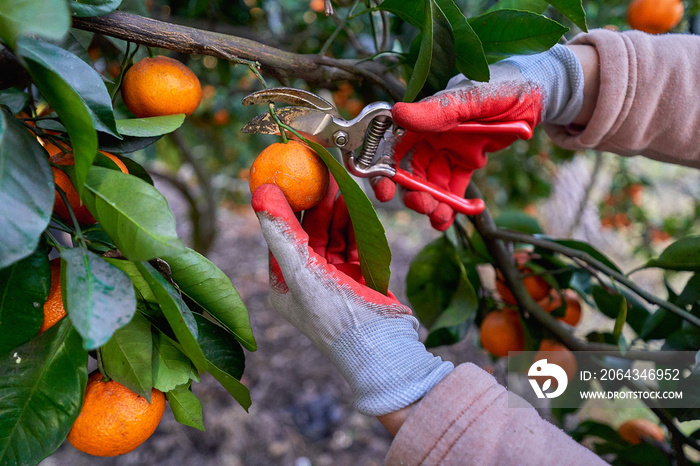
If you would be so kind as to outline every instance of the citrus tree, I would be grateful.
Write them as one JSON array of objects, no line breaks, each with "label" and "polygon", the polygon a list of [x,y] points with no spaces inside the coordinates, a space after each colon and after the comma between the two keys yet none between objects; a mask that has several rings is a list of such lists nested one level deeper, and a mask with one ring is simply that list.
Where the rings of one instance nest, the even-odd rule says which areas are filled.
[{"label": "citrus tree", "polygon": [[[230,280],[197,250],[205,252],[214,234],[216,172],[234,187],[245,175],[257,151],[255,139],[237,132],[249,117],[274,108],[242,108],[238,103],[246,93],[276,83],[325,92],[348,118],[372,100],[414,101],[444,88],[449,78],[459,72],[474,80],[489,80],[489,64],[511,55],[543,52],[569,35],[587,29],[586,14],[599,25],[624,26],[625,2],[585,3],[578,0],[516,0],[465,2],[446,0],[278,2],[288,15],[252,0],[243,3],[194,1],[46,0],[40,2],[0,0],[0,57],[4,70],[0,79],[0,224],[5,240],[0,245],[0,452],[2,464],[37,464],[64,442],[82,409],[91,357],[102,375],[150,401],[154,389],[163,393],[178,422],[203,430],[201,406],[190,386],[208,372],[246,409],[251,405],[248,389],[241,384],[246,350],[257,349],[246,309]],[[407,280],[408,298],[428,333],[427,346],[450,345],[463,339],[474,325],[480,327],[483,347],[497,358],[512,350],[590,351],[601,350],[667,364],[659,348],[700,351],[700,240],[693,214],[682,222],[654,225],[636,198],[648,183],[623,170],[610,191],[610,228],[624,228],[626,221],[644,223],[675,240],[658,254],[650,239],[638,246],[649,259],[642,267],[686,274],[685,285],[661,298],[645,290],[603,253],[581,240],[547,237],[526,207],[551,193],[544,166],[571,159],[571,153],[552,147],[539,132],[530,142],[514,145],[495,168],[476,175],[466,195],[486,198],[489,208],[426,246],[413,261]],[[699,410],[674,410],[650,406],[669,434],[617,432],[607,424],[588,420],[570,432],[578,440],[595,437],[594,449],[623,463],[646,457],[658,462],[688,462],[684,448],[699,450],[698,433],[681,430],[678,422],[699,419]],[[166,108],[153,114],[129,105],[129,71],[146,56],[171,54],[187,64],[204,83],[198,111],[178,108],[173,97],[159,95]],[[345,197],[354,225],[362,266],[369,285],[386,292],[391,255],[382,224],[365,192],[326,149],[309,142],[331,171]],[[194,250],[176,236],[174,217],[150,176],[159,176],[183,191],[192,206]],[[581,301],[612,319],[613,324],[580,338],[572,330],[579,320]],[[43,330],[45,303],[60,303],[68,317]],[[198,159],[188,143],[200,137],[218,150]],[[200,188],[195,194],[177,171],[189,165]],[[136,100],[154,86],[136,74]],[[214,17],[228,20],[222,32],[207,29]],[[553,413],[560,421],[574,410],[554,407]],[[190,27],[167,20],[177,15],[190,19]],[[485,269],[498,271],[496,283],[483,278]],[[169,170],[152,163],[157,152]],[[282,137],[295,131],[279,122]]]}]

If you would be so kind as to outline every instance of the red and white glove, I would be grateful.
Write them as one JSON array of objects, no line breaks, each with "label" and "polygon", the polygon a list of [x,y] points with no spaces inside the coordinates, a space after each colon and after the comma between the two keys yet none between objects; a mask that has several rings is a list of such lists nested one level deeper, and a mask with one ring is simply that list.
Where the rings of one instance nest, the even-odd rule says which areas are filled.
[{"label": "red and white glove", "polygon": [[270,249],[270,280],[273,307],[313,342],[316,347],[332,361],[348,382],[353,392],[357,409],[363,413],[377,416],[393,412],[415,402],[452,370],[452,364],[432,355],[418,339],[418,323],[409,308],[401,304],[391,293],[386,296],[365,286],[361,273],[356,246],[348,212],[342,197],[336,197],[338,189],[332,177],[328,193],[318,206],[305,212],[302,227],[280,190],[275,185],[262,185],[253,194],[252,205],[259,219],[262,231]]},{"label": "red and white glove", "polygon": [[[394,157],[400,167],[460,196],[464,195],[474,170],[481,168],[487,163],[486,153],[503,149],[517,139],[465,133],[449,132],[460,124],[472,121],[485,123],[523,120],[533,128],[541,122],[560,124],[569,124],[580,111],[583,99],[583,72],[579,61],[571,51],[563,46],[556,46],[549,51],[534,55],[512,57],[490,66],[491,80],[487,83],[470,81],[461,74],[450,81],[446,90],[416,103],[396,103],[392,110],[393,122],[406,131],[395,148]],[[406,206],[420,213],[428,215],[434,228],[445,231],[452,223],[456,214],[448,205],[437,201],[427,193],[407,191],[402,196]],[[393,198],[397,187],[389,178],[377,177],[371,180],[377,199],[384,202]]]}]

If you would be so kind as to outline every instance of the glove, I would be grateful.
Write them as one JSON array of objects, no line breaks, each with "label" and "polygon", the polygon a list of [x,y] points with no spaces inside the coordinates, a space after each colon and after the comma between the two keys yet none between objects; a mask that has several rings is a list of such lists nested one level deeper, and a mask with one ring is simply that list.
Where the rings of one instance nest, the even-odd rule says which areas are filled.
[{"label": "glove", "polygon": [[274,308],[310,339],[315,346],[332,361],[350,385],[355,398],[355,406],[361,413],[378,416],[390,413],[409,405],[421,398],[454,368],[452,364],[432,355],[418,339],[418,323],[409,308],[403,305],[390,293],[386,296],[365,286],[362,278],[356,246],[348,212],[342,197],[336,199],[337,185],[332,178],[328,193],[318,206],[305,212],[302,227],[277,186],[264,184],[253,193],[252,205],[259,219],[263,235],[270,248],[270,273],[271,297]]},{"label": "glove", "polygon": [[[562,125],[570,124],[580,111],[583,103],[583,70],[576,56],[566,47],[558,45],[546,52],[534,55],[512,57],[490,66],[491,80],[487,83],[473,82],[460,75],[450,80],[446,90],[416,103],[397,103],[392,110],[393,122],[406,131],[395,147],[394,158],[400,167],[462,197],[474,171],[486,165],[486,152],[497,151],[511,144],[517,137],[492,139],[485,135],[448,132],[460,124],[469,121],[490,122],[524,120],[533,128],[541,122]],[[447,205],[439,202],[426,193],[403,192],[403,201],[406,206],[420,213],[427,214],[434,228],[443,231],[452,224],[456,213]],[[396,186],[388,177],[375,177],[371,182],[378,200],[385,202],[394,197]]]}]

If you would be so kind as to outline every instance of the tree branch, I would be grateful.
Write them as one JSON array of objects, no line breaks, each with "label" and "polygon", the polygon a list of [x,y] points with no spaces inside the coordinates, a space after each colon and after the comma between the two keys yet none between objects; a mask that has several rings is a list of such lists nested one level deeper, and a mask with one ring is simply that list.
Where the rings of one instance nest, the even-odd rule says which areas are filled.
[{"label": "tree branch", "polygon": [[[621,353],[617,346],[583,341],[578,339],[553,316],[540,307],[529,294],[523,283],[521,275],[513,262],[512,258],[503,241],[493,234],[498,230],[487,209],[480,214],[475,216],[468,217],[483,239],[487,249],[492,257],[497,268],[502,272],[506,286],[510,289],[523,312],[526,319],[533,318],[549,331],[567,347],[573,351],[593,351],[607,354],[616,357],[633,360],[645,360],[663,363],[678,363],[678,353],[659,351],[644,351],[632,350]],[[482,198],[481,194],[474,184],[470,183],[466,193],[467,198]]]},{"label": "tree branch", "polygon": [[510,241],[530,244],[554,251],[569,257],[577,259],[604,273],[635,293],[650,303],[666,309],[682,318],[688,322],[700,328],[700,318],[695,316],[675,305],[653,295],[647,292],[624,275],[612,269],[583,251],[572,249],[544,239],[535,238],[530,235],[520,233],[501,229],[494,229],[486,232],[486,234],[492,237]]},{"label": "tree branch", "polygon": [[116,11],[101,17],[73,18],[73,26],[79,29],[94,32],[148,46],[164,48],[182,53],[208,55],[228,60],[236,59],[258,62],[264,72],[285,78],[300,78],[312,84],[327,84],[338,81],[363,79],[384,90],[395,100],[401,100],[404,89],[403,85],[380,64],[375,62],[361,62],[287,52],[252,40],[159,21],[130,13]]}]

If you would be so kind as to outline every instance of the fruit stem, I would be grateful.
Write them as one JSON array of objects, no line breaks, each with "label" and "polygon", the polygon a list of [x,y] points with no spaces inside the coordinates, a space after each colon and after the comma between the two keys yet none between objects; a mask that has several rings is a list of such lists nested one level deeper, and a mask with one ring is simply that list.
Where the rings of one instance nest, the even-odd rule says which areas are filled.
[{"label": "fruit stem", "polygon": [[286,125],[283,124],[279,119],[275,112],[275,108],[273,103],[271,101],[269,104],[269,110],[270,114],[277,124],[279,128],[281,137],[282,138],[282,142],[286,144],[288,140],[285,130]]}]

